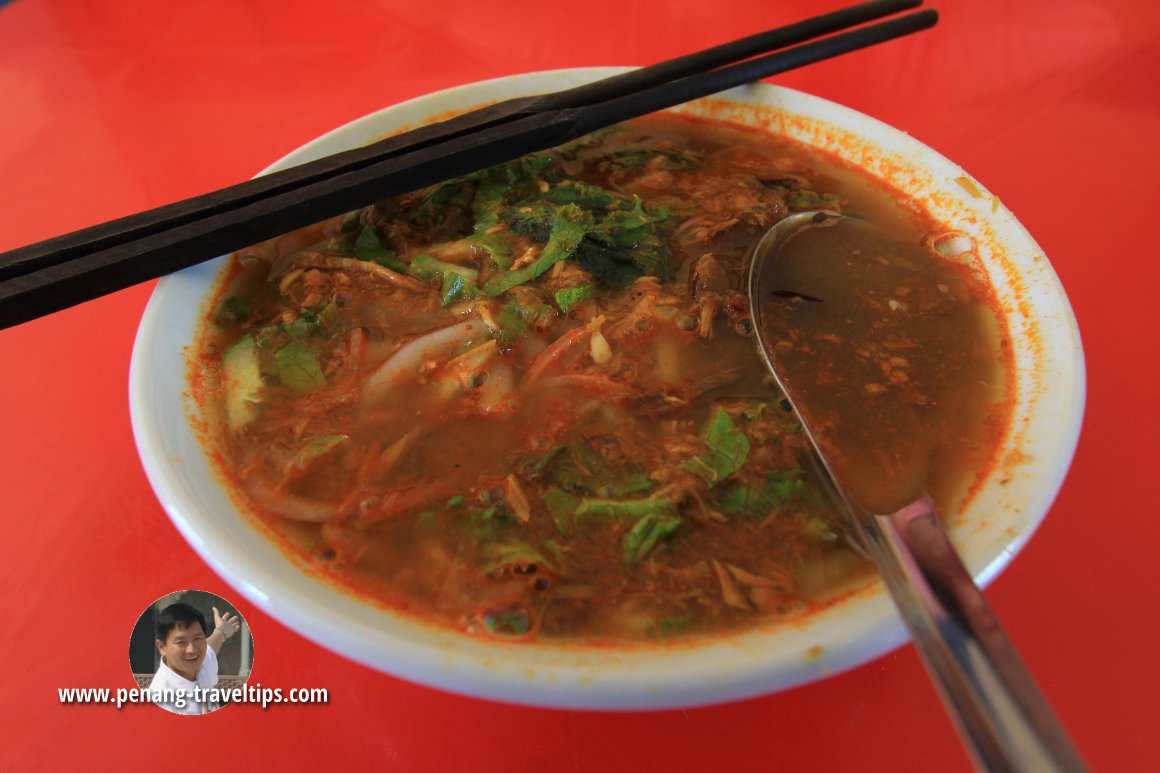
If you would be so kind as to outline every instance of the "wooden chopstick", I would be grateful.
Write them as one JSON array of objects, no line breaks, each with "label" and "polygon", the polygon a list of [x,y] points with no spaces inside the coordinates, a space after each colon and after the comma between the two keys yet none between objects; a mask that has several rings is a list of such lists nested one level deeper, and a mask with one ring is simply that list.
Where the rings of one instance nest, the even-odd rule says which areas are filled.
[{"label": "wooden chopstick", "polygon": [[[621,75],[598,83],[599,88],[576,95],[577,89],[503,103],[469,115],[476,126],[439,124],[426,136],[405,135],[375,152],[341,154],[324,159],[325,173],[307,163],[290,182],[273,174],[213,194],[115,221],[0,255],[0,329],[162,275],[382,199],[566,142],[602,127],[933,26],[938,19],[935,11],[923,11],[728,66],[671,80],[671,71],[653,85],[639,88],[639,82],[629,81],[630,94]],[[845,10],[846,15],[879,14],[898,3],[868,3]],[[745,43],[727,54],[752,47],[755,36],[692,56],[726,56],[712,52]],[[555,99],[566,107],[543,108]],[[593,93],[614,95],[597,102]],[[157,214],[161,210],[178,211],[172,217]],[[493,108],[512,111],[498,117]],[[656,80],[655,70],[644,82]],[[836,24],[832,18],[820,26]]]},{"label": "wooden chopstick", "polygon": [[56,263],[65,262],[82,253],[90,253],[256,201],[281,192],[476,131],[541,112],[598,103],[841,30],[920,5],[923,0],[874,0],[697,52],[556,93],[513,99],[357,148],[196,197],[87,228],[0,254],[0,280]]},{"label": "wooden chopstick", "polygon": [[598,103],[770,51],[790,46],[920,5],[923,0],[874,0],[697,52],[556,93],[513,99],[357,148],[213,192],[87,228],[0,254],[0,280],[125,242],[250,203],[287,190],[476,131],[541,112]]}]

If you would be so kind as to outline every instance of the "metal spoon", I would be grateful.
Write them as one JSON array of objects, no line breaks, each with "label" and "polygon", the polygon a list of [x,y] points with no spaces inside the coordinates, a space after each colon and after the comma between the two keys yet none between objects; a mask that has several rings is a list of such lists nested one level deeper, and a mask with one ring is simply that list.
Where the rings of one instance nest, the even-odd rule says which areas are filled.
[{"label": "metal spoon", "polygon": [[[1081,758],[945,534],[930,495],[913,490],[900,501],[909,502],[887,514],[878,514],[860,504],[850,488],[836,474],[804,417],[790,383],[779,374],[762,311],[775,300],[770,295],[779,260],[792,260],[783,254],[792,240],[795,254],[831,248],[833,232],[818,239],[821,229],[849,229],[853,238],[871,238],[874,227],[863,221],[828,212],[804,212],[784,219],[768,231],[752,250],[749,284],[750,307],[761,355],[798,417],[814,451],[820,479],[829,487],[848,531],[878,569],[945,704],[978,768],[993,771],[1085,770]],[[822,300],[801,295],[807,301]]]}]

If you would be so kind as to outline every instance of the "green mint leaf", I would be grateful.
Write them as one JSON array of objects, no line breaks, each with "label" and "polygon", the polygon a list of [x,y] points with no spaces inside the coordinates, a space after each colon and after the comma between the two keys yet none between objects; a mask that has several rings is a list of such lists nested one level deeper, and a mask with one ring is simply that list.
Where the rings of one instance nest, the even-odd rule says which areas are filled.
[{"label": "green mint leaf", "polygon": [[658,617],[646,627],[645,633],[649,638],[658,639],[670,638],[682,632],[688,625],[692,617],[690,613],[686,612],[678,615],[671,615]]},{"label": "green mint leaf", "polygon": [[592,296],[592,287],[589,285],[583,285],[578,287],[559,290],[555,294],[555,299],[557,304],[562,311],[566,311],[572,306],[582,302]]},{"label": "green mint leaf", "polygon": [[591,215],[573,203],[559,208],[553,219],[547,243],[537,258],[529,266],[495,275],[483,288],[488,295],[497,296],[514,287],[540,276],[558,262],[567,258],[575,251],[592,221]]},{"label": "green mint leaf", "polygon": [[373,228],[369,226],[364,226],[359,233],[352,246],[352,255],[358,259],[373,262],[396,271],[405,272],[408,268],[398,257],[397,253],[385,246]]},{"label": "green mint leaf", "polygon": [[484,613],[482,618],[484,625],[488,632],[494,635],[504,637],[516,637],[523,636],[529,633],[532,627],[532,620],[530,614],[523,607],[514,606],[490,610]]},{"label": "green mint leaf", "polygon": [[702,431],[702,439],[706,447],[703,453],[682,463],[682,468],[702,478],[712,487],[736,472],[745,464],[750,448],[750,443],[744,432],[737,428],[727,411],[717,406]]},{"label": "green mint leaf", "polygon": [[626,499],[582,498],[575,510],[576,518],[615,519],[624,519],[656,517],[670,518],[677,517],[677,505],[670,499]]},{"label": "green mint leaf", "polygon": [[772,514],[785,505],[801,501],[807,491],[807,483],[800,470],[775,470],[770,473],[764,482],[758,485],[747,485],[739,484],[727,487],[718,495],[718,502],[721,512],[727,515],[742,515],[756,517],[762,517]]},{"label": "green mint leaf", "polygon": [[627,567],[635,566],[651,552],[661,540],[673,534],[684,523],[679,516],[651,513],[641,518],[623,538],[621,544],[623,564]]}]

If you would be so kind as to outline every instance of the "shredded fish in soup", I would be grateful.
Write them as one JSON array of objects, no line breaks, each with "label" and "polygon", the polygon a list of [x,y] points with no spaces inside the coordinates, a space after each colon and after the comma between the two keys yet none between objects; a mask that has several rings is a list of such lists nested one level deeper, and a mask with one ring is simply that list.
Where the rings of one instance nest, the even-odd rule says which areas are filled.
[{"label": "shredded fish in soup", "polygon": [[[670,116],[624,124],[573,143],[381,203],[236,254],[206,326],[197,360],[201,397],[224,474],[249,508],[279,535],[286,549],[359,596],[470,634],[508,639],[630,643],[737,631],[806,613],[869,581],[869,568],[840,533],[837,516],[801,463],[806,439],[755,354],[745,290],[745,251],[768,227],[791,212],[815,208],[857,212],[921,241],[931,226],[912,208],[850,169],[790,141],[720,124]],[[952,300],[986,306],[985,298],[964,273]],[[991,403],[977,408],[984,418],[1000,409]],[[974,468],[957,475],[969,485]]]}]

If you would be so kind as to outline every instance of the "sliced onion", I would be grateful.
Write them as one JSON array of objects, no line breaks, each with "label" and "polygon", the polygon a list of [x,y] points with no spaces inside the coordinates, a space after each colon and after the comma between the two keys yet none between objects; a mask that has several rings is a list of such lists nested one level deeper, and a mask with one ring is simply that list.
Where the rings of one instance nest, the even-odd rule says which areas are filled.
[{"label": "sliced onion", "polygon": [[406,377],[417,375],[423,363],[431,359],[442,360],[472,338],[484,334],[484,324],[478,319],[472,319],[466,322],[438,329],[415,339],[398,350],[371,373],[363,384],[363,402],[378,402],[395,386],[401,383]]},{"label": "sliced onion", "polygon": [[488,369],[488,378],[479,389],[479,399],[477,404],[480,412],[486,415],[502,416],[511,413],[515,407],[514,376],[511,367],[502,361],[496,361]]}]

